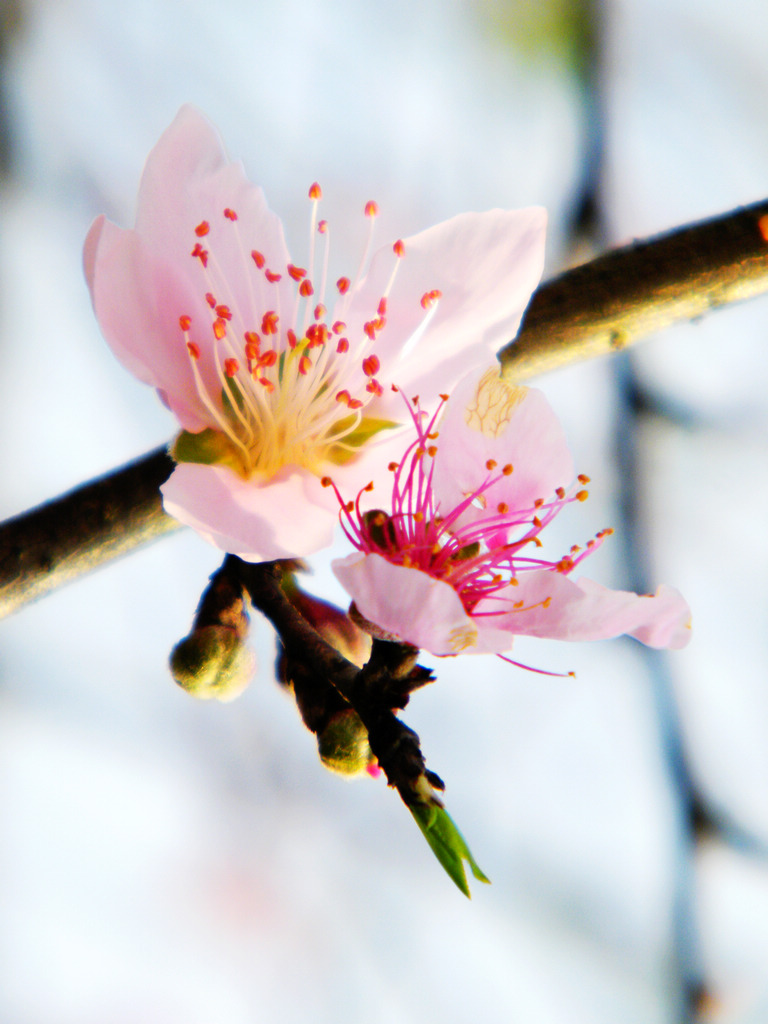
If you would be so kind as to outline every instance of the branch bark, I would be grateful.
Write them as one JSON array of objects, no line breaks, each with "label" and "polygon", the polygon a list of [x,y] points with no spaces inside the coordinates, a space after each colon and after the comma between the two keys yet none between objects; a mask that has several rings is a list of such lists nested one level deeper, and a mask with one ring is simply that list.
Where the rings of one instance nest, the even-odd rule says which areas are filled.
[{"label": "branch bark", "polygon": [[517,337],[498,353],[505,377],[521,381],[571,363],[623,350],[648,335],[680,321],[696,319],[721,306],[750,298],[768,291],[768,200],[612,251],[544,283],[533,295]]},{"label": "branch bark", "polygon": [[[680,321],[694,319],[718,307],[768,292],[768,200],[610,252],[542,284],[533,296],[517,338],[498,353],[504,375],[522,381],[566,364],[622,350],[650,334]],[[178,527],[163,511],[158,490],[174,466],[165,449],[160,449],[42,506],[0,524],[0,618],[69,581]]]}]

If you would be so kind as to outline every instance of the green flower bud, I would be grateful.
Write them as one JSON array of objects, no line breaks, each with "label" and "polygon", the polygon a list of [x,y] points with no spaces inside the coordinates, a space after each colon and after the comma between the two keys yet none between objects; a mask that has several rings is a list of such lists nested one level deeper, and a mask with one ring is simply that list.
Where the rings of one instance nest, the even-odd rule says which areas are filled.
[{"label": "green flower bud", "polygon": [[327,768],[338,773],[350,776],[362,773],[376,762],[370,748],[367,730],[354,710],[350,708],[335,713],[318,737],[318,748],[321,760]]},{"label": "green flower bud", "polygon": [[172,674],[178,685],[199,699],[216,699],[226,702],[234,699],[247,687],[255,671],[255,656],[233,629],[220,625],[207,625],[195,630],[177,644],[171,653],[170,664]]}]

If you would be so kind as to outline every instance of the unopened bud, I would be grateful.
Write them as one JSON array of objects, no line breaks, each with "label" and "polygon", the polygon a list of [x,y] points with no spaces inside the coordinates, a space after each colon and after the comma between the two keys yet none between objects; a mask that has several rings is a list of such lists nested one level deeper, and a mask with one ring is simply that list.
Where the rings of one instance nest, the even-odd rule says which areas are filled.
[{"label": "unopened bud", "polygon": [[350,708],[335,713],[318,737],[318,748],[321,760],[328,769],[349,776],[357,775],[369,769],[376,761],[369,744],[367,730],[355,711]]},{"label": "unopened bud", "polygon": [[216,699],[226,702],[234,699],[247,687],[255,671],[256,661],[254,653],[242,640],[233,629],[220,625],[207,625],[195,630],[177,644],[171,654],[170,665],[173,676],[178,685],[199,699]]}]

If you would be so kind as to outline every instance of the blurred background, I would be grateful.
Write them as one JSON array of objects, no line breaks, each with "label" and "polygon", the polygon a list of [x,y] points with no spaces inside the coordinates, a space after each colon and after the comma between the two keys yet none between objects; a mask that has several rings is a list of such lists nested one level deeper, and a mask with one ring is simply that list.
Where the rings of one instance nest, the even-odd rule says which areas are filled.
[{"label": "blurred background", "polygon": [[[405,809],[380,779],[346,782],[325,771],[289,697],[274,683],[274,636],[265,621],[253,622],[260,672],[248,692],[229,706],[198,703],[174,686],[167,671],[167,652],[189,627],[198,597],[220,556],[190,532],[178,533],[27,608],[0,624],[0,1020],[21,1024],[251,1024],[262,1021],[371,1024],[761,1022],[768,1018],[768,662],[766,654],[768,302],[759,300],[650,339],[630,355],[562,370],[538,381],[566,425],[579,470],[592,476],[591,499],[548,529],[553,551],[614,525],[618,535],[590,562],[587,574],[608,584],[643,590],[665,581],[682,589],[694,611],[694,639],[687,651],[659,656],[626,639],[577,647],[521,640],[516,657],[577,678],[534,676],[489,657],[437,661],[438,683],[416,695],[404,718],[420,733],[429,765],[447,781],[447,804],[492,883],[466,902],[442,872]],[[300,263],[308,224],[307,186],[320,180],[338,259],[349,266],[363,244],[365,201],[379,201],[381,238],[401,237],[465,210],[544,204],[550,211],[547,275],[605,248],[763,198],[768,190],[768,134],[765,130],[767,8],[762,0],[421,0],[288,0],[284,2],[180,0],[6,0],[1,4],[0,517],[13,515],[168,440],[175,421],[113,358],[94,323],[79,257],[88,225],[99,212],[130,226],[143,159],[184,101],[204,109],[285,221],[289,245]],[[343,603],[327,564],[342,546],[313,563],[312,590]]]}]

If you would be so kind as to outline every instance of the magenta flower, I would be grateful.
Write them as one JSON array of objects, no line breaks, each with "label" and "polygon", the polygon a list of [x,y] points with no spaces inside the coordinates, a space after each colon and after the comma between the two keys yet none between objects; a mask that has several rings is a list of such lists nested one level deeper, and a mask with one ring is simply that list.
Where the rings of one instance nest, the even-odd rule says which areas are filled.
[{"label": "magenta flower", "polygon": [[185,106],[149,155],[140,186],[136,227],[125,231],[100,216],[91,227],[85,246],[85,269],[97,318],[114,353],[140,380],[155,387],[183,428],[171,451],[179,465],[163,489],[166,510],[219,547],[251,561],[306,555],[329,543],[338,512],[333,496],[321,488],[320,479],[328,473],[351,492],[385,472],[393,436],[408,417],[391,384],[419,394],[427,409],[470,368],[485,363],[498,345],[513,335],[542,270],[545,216],[541,209],[466,214],[378,250],[368,264],[377,205],[368,203],[369,244],[356,275],[329,282],[329,226],[316,218],[320,187],[311,186],[310,250],[304,267],[291,262],[279,220],[268,208],[261,190],[247,182],[241,164],[228,162],[214,127],[196,110]]},{"label": "magenta flower", "polygon": [[586,500],[588,477],[576,477],[562,429],[541,392],[509,385],[493,370],[466,379],[455,390],[438,421],[438,413],[428,418],[415,404],[407,403],[417,432],[401,461],[390,465],[393,474],[391,506],[387,509],[362,509],[371,489],[362,490],[356,502],[344,504],[334,480],[326,479],[342,503],[342,526],[357,552],[333,563],[334,572],[354,601],[357,611],[385,638],[402,640],[437,655],[508,652],[516,635],[590,641],[626,633],[654,648],[680,648],[690,637],[690,610],[680,593],[663,585],[653,597],[612,590],[583,578],[571,579],[571,574],[613,531],[603,530],[583,548],[576,546],[555,561],[540,556],[542,530],[569,504]]}]

